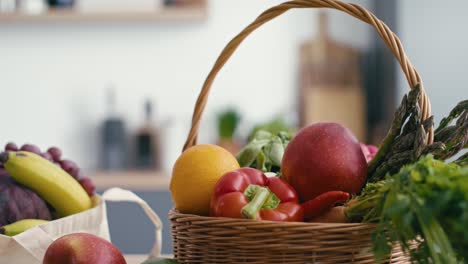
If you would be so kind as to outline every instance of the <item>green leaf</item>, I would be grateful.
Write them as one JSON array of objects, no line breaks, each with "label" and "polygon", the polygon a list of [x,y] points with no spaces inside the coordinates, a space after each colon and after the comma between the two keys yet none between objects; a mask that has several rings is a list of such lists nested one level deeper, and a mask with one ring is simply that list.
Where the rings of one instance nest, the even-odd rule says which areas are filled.
[{"label": "green leaf", "polygon": [[258,156],[262,151],[262,149],[265,145],[269,143],[269,140],[254,140],[244,147],[237,155],[237,159],[241,167],[250,167],[256,160]]},{"label": "green leaf", "polygon": [[278,134],[278,135],[281,139],[284,142],[288,141],[288,142],[293,138],[294,134],[290,132],[282,131],[281,130]]},{"label": "green leaf", "polygon": [[267,131],[263,130],[260,130],[256,132],[252,140],[252,141],[257,140],[270,140],[273,136],[273,134]]},{"label": "green leaf", "polygon": [[272,165],[279,166],[277,167],[281,166],[281,164],[285,149],[281,140],[280,137],[274,137],[271,142],[271,143],[265,146],[265,150],[264,152],[269,159],[272,163]]},{"label": "green leaf", "polygon": [[267,131],[260,130],[256,132],[254,137],[237,155],[237,159],[241,167],[251,167],[256,168],[265,172],[274,172],[276,173],[281,171],[281,164],[284,152],[292,136],[292,134],[288,132],[282,131],[275,135]]},{"label": "green leaf", "polygon": [[276,118],[268,122],[260,124],[254,127],[250,133],[249,134],[248,139],[249,141],[253,139],[254,135],[260,130],[266,131],[272,133],[270,134],[276,135],[282,131],[292,134],[292,127],[284,120],[280,118]]},{"label": "green leaf", "polygon": [[380,227],[376,232],[372,233],[373,247],[374,254],[377,261],[378,262],[380,262],[386,259],[391,252],[392,250],[392,245],[390,241],[388,241],[386,231]]},{"label": "green leaf", "polygon": [[267,156],[262,152],[260,152],[256,159],[256,163],[257,169],[258,169],[264,172],[269,171],[267,165],[268,159],[267,161]]}]

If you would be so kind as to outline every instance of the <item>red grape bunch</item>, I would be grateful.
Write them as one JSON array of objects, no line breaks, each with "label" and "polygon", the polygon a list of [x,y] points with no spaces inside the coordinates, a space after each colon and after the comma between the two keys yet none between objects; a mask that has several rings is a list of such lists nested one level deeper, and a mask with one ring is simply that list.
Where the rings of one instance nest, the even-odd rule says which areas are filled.
[{"label": "red grape bunch", "polygon": [[[46,159],[60,167],[77,180],[86,191],[91,198],[95,192],[95,186],[92,182],[90,178],[84,177],[81,170],[75,162],[66,159],[62,159],[62,152],[59,148],[55,147],[51,147],[45,152],[41,152],[40,148],[34,145],[30,144],[25,144],[20,148],[14,143],[9,142],[5,147],[5,151],[25,151],[34,153],[41,156]],[[8,174],[0,163],[0,177]]]}]

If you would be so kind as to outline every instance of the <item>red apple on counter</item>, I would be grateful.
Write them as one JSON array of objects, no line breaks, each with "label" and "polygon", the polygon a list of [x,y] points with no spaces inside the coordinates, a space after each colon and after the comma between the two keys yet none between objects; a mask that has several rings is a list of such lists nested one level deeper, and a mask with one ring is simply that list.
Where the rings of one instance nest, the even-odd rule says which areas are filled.
[{"label": "red apple on counter", "polygon": [[43,264],[127,264],[122,254],[116,246],[102,238],[91,234],[83,233],[75,233],[73,234],[65,235],[52,243],[47,250],[44,257]]},{"label": "red apple on counter", "polygon": [[353,194],[359,192],[365,183],[367,172],[367,163],[362,151],[359,142],[349,130],[341,125],[336,123],[327,123],[323,122],[310,125],[300,130],[296,136],[290,142],[285,151],[282,162],[282,175],[297,191],[301,201],[308,201],[323,193],[330,191],[343,191]]}]

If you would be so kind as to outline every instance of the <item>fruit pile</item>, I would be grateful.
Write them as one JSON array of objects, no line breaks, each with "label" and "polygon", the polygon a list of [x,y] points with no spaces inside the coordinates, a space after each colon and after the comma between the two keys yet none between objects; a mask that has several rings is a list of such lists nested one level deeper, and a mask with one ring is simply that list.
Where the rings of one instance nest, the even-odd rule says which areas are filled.
[{"label": "fruit pile", "polygon": [[95,187],[90,179],[83,176],[82,172],[76,163],[70,160],[62,159],[62,151],[56,147],[49,148],[46,152],[42,152],[36,145],[26,144],[19,148],[13,143],[8,143],[5,147],[5,152],[0,154],[0,234],[15,235],[27,229],[50,220],[74,214],[90,209],[93,205],[92,201],[95,191]]},{"label": "fruit pile", "polygon": [[[184,213],[221,217],[246,218],[260,220],[285,221],[323,221],[323,215],[330,211],[335,205],[346,202],[353,195],[358,194],[366,182],[367,170],[367,159],[375,155],[375,147],[362,145],[347,128],[335,123],[317,123],[302,129],[291,139],[281,140],[283,132],[276,136],[269,135],[267,140],[263,135],[265,131],[259,131],[253,139],[239,154],[237,158],[241,164],[247,164],[254,168],[240,167],[235,157],[220,147],[213,145],[197,145],[186,150],[175,163],[170,187],[173,200],[177,209]],[[265,173],[276,167],[279,174],[268,178]],[[269,159],[274,159],[273,166],[263,166],[270,163]]]},{"label": "fruit pile", "polygon": [[[391,253],[392,244],[399,243],[405,252],[409,252],[414,263],[465,263],[468,259],[466,248],[468,244],[468,152],[455,159],[455,155],[468,147],[468,99],[459,103],[434,131],[434,142],[427,142],[427,131],[433,127],[433,116],[423,120],[418,104],[422,91],[419,85],[405,95],[396,113],[389,132],[379,148],[359,142],[348,129],[337,123],[316,123],[303,128],[294,136],[284,130],[275,134],[265,131],[257,131],[250,141],[235,157],[223,148],[213,145],[196,145],[184,150],[174,165],[170,189],[175,206],[180,213],[204,216],[288,222],[353,223],[373,223],[378,227],[372,236],[375,256],[385,258]],[[414,241],[418,241],[419,247],[412,247]]]}]

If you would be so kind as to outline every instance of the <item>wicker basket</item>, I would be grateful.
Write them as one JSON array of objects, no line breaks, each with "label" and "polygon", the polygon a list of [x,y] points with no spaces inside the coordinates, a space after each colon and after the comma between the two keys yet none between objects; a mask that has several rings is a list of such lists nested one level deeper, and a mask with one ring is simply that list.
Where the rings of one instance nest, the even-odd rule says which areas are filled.
[{"label": "wicker basket", "polygon": [[[374,230],[374,225],[365,224],[296,223],[286,222],[275,222],[211,217],[183,214],[173,210],[168,214],[172,224],[172,230],[175,258],[181,263],[328,263],[332,264],[341,263],[376,263],[371,250],[372,244],[370,235]],[[399,39],[385,24],[366,9],[358,5],[345,3],[337,0],[294,0],[279,5],[269,9],[263,13],[232,40],[228,44],[221,53],[206,80],[199,95],[193,115],[191,129],[185,144],[184,150],[196,144],[201,116],[205,107],[210,89],[216,75],[244,39],[252,32],[265,23],[293,8],[333,8],[349,14],[373,26],[398,60],[411,88],[422,82],[420,76],[411,64],[406,56]],[[398,246],[394,246],[392,253],[386,263],[410,263],[409,258]],[[424,90],[419,102],[423,120],[429,117],[431,113],[429,100]],[[428,143],[433,142],[433,132],[431,127],[427,134]]]}]

